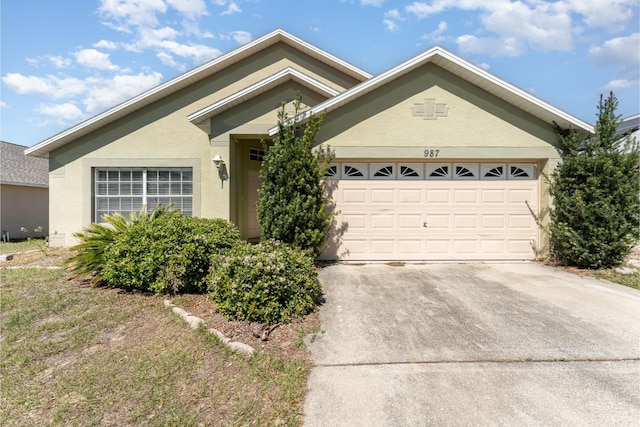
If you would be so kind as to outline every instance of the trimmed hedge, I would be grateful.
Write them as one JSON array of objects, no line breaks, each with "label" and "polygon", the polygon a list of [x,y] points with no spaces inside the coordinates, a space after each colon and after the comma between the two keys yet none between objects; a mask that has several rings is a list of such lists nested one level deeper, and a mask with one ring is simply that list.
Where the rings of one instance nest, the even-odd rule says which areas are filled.
[{"label": "trimmed hedge", "polygon": [[152,221],[134,223],[126,230],[118,235],[104,250],[104,265],[101,272],[102,278],[108,285],[127,287],[160,293],[204,292],[206,288],[206,280],[212,255],[223,255],[239,242],[240,236],[237,227],[222,219],[209,219],[176,215],[160,216]]},{"label": "trimmed hedge", "polygon": [[224,256],[214,257],[208,283],[210,298],[214,301],[219,312],[227,317],[240,320],[260,322],[268,324],[287,323],[296,318],[314,311],[320,302],[322,292],[313,258],[309,253],[276,241],[265,241],[255,245],[244,243],[236,246]]}]

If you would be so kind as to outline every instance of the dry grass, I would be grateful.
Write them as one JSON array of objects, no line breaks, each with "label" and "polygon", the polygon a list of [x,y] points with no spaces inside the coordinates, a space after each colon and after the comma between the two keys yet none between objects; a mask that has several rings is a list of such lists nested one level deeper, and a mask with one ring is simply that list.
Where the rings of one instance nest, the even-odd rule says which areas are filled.
[{"label": "dry grass", "polygon": [[[315,326],[304,322],[282,330],[278,344],[277,328],[268,347],[249,357],[230,352],[205,331],[193,331],[163,306],[161,297],[88,286],[81,282],[68,280],[63,270],[32,268],[37,265],[59,263],[65,254],[34,259],[23,257],[10,262],[23,268],[0,269],[1,378],[0,420],[7,426],[74,425],[147,425],[151,426],[172,425],[188,426],[213,425],[299,425],[310,365],[300,344],[304,335]],[[204,310],[205,298],[190,296],[183,299]],[[291,341],[295,335],[296,351],[282,351],[284,340]]]}]

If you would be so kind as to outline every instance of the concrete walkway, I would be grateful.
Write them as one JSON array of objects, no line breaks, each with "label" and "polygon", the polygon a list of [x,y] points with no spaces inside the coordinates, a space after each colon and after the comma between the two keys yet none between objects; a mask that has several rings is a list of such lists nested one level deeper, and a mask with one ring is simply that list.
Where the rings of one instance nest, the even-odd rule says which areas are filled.
[{"label": "concrete walkway", "polygon": [[305,426],[532,425],[638,425],[640,418],[640,292],[594,279],[580,277],[534,263],[504,264],[479,264],[438,264],[395,267],[384,265],[336,265],[324,269],[320,274],[327,300],[321,310],[322,332],[309,345],[316,365],[310,377],[310,390],[305,405]]}]

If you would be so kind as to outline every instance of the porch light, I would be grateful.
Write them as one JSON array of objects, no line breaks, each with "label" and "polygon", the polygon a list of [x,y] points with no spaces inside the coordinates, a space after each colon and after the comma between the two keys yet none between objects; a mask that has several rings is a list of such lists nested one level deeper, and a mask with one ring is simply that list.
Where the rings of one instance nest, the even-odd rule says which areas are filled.
[{"label": "porch light", "polygon": [[219,169],[224,165],[224,161],[218,153],[212,160],[216,168]]}]

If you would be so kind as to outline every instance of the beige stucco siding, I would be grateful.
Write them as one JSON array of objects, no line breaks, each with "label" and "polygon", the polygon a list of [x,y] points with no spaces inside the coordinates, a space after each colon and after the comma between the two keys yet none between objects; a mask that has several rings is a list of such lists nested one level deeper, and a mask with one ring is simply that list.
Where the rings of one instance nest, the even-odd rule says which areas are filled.
[{"label": "beige stucco siding", "polygon": [[[48,189],[39,187],[8,185],[4,184],[0,186],[0,226],[3,231],[7,231],[11,239],[17,238],[38,237],[48,234]],[[43,231],[37,234],[34,230],[39,227],[43,227]],[[22,227],[26,228],[27,232],[21,232]]]},{"label": "beige stucco siding", "polygon": [[[319,142],[331,145],[338,157],[389,157],[408,158],[423,157],[424,149],[439,149],[439,158],[545,158],[558,155],[554,146],[556,139],[551,125],[537,120],[471,84],[431,64],[427,64],[373,92],[331,112],[321,130],[318,138]],[[441,112],[425,118],[424,109],[436,106]]]}]

